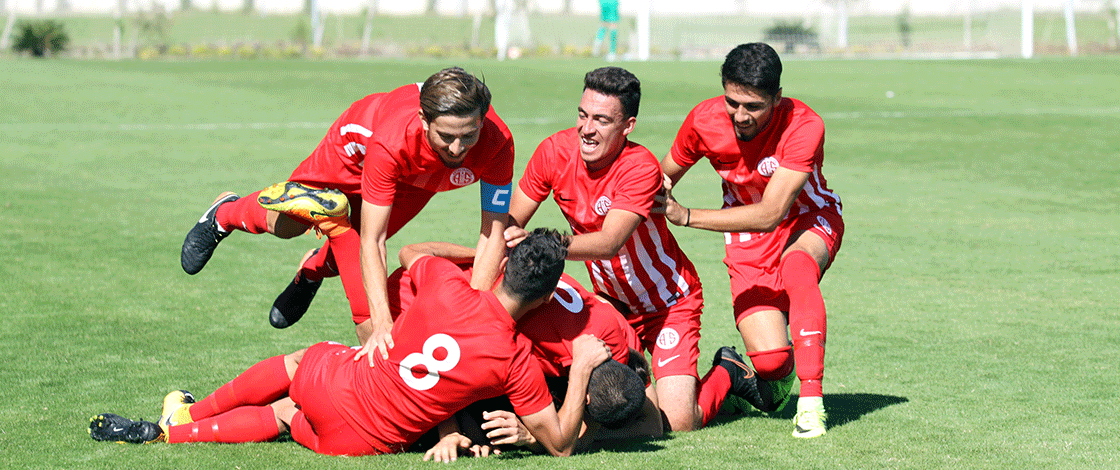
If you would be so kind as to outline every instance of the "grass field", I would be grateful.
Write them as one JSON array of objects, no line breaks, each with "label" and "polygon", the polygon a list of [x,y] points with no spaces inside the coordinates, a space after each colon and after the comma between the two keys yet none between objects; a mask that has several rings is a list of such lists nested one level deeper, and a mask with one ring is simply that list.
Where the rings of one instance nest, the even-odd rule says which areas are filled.
[{"label": "grass field", "polygon": [[[790,415],[724,417],[703,431],[620,445],[564,461],[520,453],[489,461],[459,460],[456,468],[966,468],[1117,468],[1120,408],[1120,268],[1119,189],[1120,59],[1021,61],[786,61],[785,94],[805,100],[826,119],[826,177],[843,199],[847,232],[841,253],[822,283],[831,327],[824,388],[832,425],[826,437],[805,441],[790,438]],[[89,416],[103,411],[154,420],[165,392],[182,387],[204,395],[257,361],[323,340],[355,341],[340,283],[327,282],[305,320],[285,331],[268,326],[267,310],[304,251],[319,244],[312,236],[290,241],[238,234],[225,241],[203,273],[188,277],[178,266],[180,243],[202,210],[223,189],[246,193],[283,179],[309,153],[337,114],[358,97],[423,78],[449,63],[432,61],[386,62],[158,62],[36,61],[8,59],[0,62],[0,169],[7,189],[0,213],[0,465],[6,468],[434,468],[415,454],[360,458],[321,457],[292,442],[236,445],[118,445],[94,442],[85,433]],[[589,61],[463,62],[469,70],[484,74],[518,143],[518,175],[538,141],[573,123],[583,73],[601,64]],[[663,156],[690,106],[720,92],[717,62],[625,64],[642,79],[645,97],[634,139]],[[735,344],[721,235],[678,228],[675,233],[700,272],[708,295],[700,353],[708,359],[720,345]],[[477,192],[468,190],[442,194],[389,245],[426,240],[470,241],[477,228]],[[714,173],[702,165],[690,172],[675,194],[687,205],[717,208],[720,195]],[[533,224],[563,226],[553,204],[546,202]],[[567,271],[586,281],[584,267],[572,262]]]}]

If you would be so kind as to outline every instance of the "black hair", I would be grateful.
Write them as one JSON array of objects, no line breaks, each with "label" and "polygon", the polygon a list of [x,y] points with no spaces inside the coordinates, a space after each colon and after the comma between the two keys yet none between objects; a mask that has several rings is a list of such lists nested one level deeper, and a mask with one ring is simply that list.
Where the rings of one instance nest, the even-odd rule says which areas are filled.
[{"label": "black hair", "polygon": [[570,238],[553,229],[535,228],[524,240],[509,250],[502,286],[506,291],[523,302],[529,302],[545,298],[554,291],[563,272],[565,259],[567,255]]},{"label": "black hair", "polygon": [[588,383],[588,391],[589,401],[585,409],[590,417],[608,429],[616,429],[630,422],[643,406],[645,399],[645,383],[633,369],[612,359],[609,359],[592,370]]},{"label": "black hair", "polygon": [[584,81],[584,90],[589,89],[605,95],[616,97],[620,101],[626,118],[637,117],[641,96],[641,84],[637,77],[625,69],[618,67],[609,66],[596,69],[586,73]]},{"label": "black hair", "polygon": [[748,43],[737,46],[728,53],[721,67],[721,79],[724,87],[731,83],[741,86],[754,88],[768,94],[771,98],[777,95],[781,90],[780,79],[782,71],[781,61],[776,51],[770,46],[764,43]]}]

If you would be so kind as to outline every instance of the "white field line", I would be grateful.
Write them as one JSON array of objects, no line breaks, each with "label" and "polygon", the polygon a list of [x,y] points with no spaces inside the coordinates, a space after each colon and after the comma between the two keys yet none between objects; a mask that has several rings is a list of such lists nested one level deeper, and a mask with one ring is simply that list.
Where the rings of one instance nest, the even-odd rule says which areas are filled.
[{"label": "white field line", "polygon": [[[36,131],[121,132],[224,131],[302,129],[326,130],[331,122],[297,122],[279,123],[259,122],[255,123],[143,123],[121,124],[55,123],[0,123],[0,131]],[[822,117],[826,122],[830,120],[876,119],[915,119],[958,118],[1063,116],[1095,117],[1100,116],[1120,116],[1120,108],[1064,108],[1060,109],[1024,109],[1007,111],[963,110],[846,112],[821,113]],[[508,125],[575,125],[575,117],[512,118],[505,121]],[[684,116],[668,115],[643,116],[639,115],[639,122],[677,123],[683,121]]]}]

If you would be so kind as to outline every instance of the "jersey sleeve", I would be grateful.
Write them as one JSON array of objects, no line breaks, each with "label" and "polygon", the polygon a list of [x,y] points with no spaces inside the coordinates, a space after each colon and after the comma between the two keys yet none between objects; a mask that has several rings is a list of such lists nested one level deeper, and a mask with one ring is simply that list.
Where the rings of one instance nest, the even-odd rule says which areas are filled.
[{"label": "jersey sleeve", "polygon": [[517,349],[512,359],[505,392],[513,406],[515,414],[522,416],[533,414],[553,405],[552,397],[549,391],[539,364],[530,351],[531,349],[529,342],[524,336],[517,335]]},{"label": "jersey sleeve", "polygon": [[780,158],[778,163],[781,167],[800,172],[812,172],[815,165],[819,165],[823,155],[824,131],[823,121],[814,114],[807,116],[802,116],[796,119],[794,124],[788,128],[782,138],[782,145],[779,151]]},{"label": "jersey sleeve", "polygon": [[545,201],[552,189],[552,178],[556,169],[553,163],[556,152],[552,137],[542,142],[537,148],[528,163],[525,172],[517,185],[524,194],[534,201],[539,203]]},{"label": "jersey sleeve", "polygon": [[696,120],[697,108],[694,108],[688,115],[679,130],[670,150],[670,155],[674,162],[679,165],[686,168],[690,167],[706,156],[703,150],[703,142],[696,127]]},{"label": "jersey sleeve", "polygon": [[381,142],[371,139],[363,166],[362,187],[362,198],[364,202],[380,206],[390,206],[394,201],[396,183],[401,173],[400,165]]},{"label": "jersey sleeve", "polygon": [[654,204],[654,197],[662,189],[662,174],[655,158],[643,148],[643,153],[648,155],[648,159],[643,158],[641,162],[630,167],[624,175],[620,178],[611,202],[611,210],[620,209],[635,213],[647,219]]}]

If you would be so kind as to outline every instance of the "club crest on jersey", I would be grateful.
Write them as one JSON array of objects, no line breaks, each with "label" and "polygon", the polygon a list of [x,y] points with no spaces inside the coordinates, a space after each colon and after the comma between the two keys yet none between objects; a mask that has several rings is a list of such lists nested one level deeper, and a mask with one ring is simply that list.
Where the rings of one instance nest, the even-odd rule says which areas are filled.
[{"label": "club crest on jersey", "polygon": [[464,168],[458,168],[452,172],[449,179],[451,184],[458,186],[465,186],[469,185],[475,181],[475,175],[470,169]]},{"label": "club crest on jersey", "polygon": [[601,216],[605,216],[611,207],[611,201],[607,196],[602,196],[595,202],[594,209],[595,213]]},{"label": "club crest on jersey", "polygon": [[763,176],[769,177],[772,176],[775,171],[779,166],[777,159],[773,156],[768,156],[760,161],[757,167],[757,172]]},{"label": "club crest on jersey", "polygon": [[674,347],[679,343],[680,339],[679,333],[674,328],[664,328],[659,334],[656,341],[656,347],[663,349],[670,349]]}]

